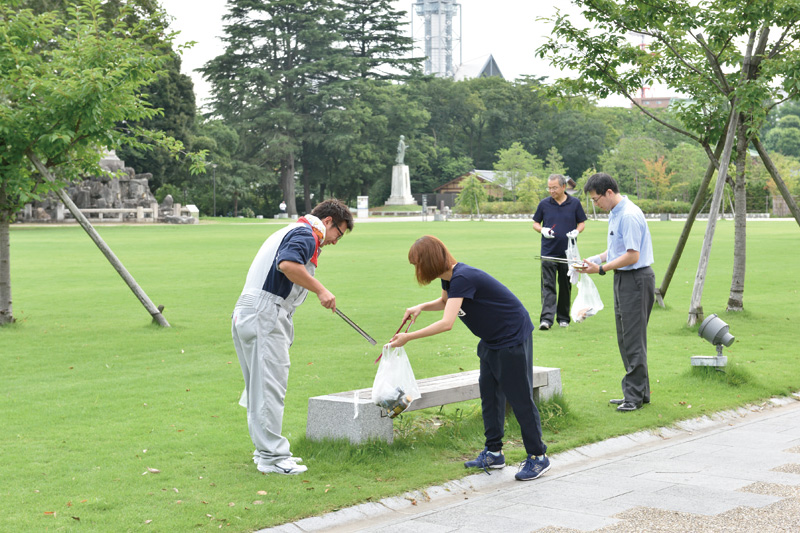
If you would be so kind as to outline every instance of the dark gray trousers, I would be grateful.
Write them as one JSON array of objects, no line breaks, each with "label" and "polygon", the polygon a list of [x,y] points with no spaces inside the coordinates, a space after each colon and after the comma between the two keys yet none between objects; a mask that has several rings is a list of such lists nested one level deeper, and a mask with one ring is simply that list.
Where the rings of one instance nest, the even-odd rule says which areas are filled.
[{"label": "dark gray trousers", "polygon": [[614,303],[618,346],[626,373],[621,382],[622,390],[625,400],[639,404],[650,401],[650,390],[647,360],[647,326],[655,298],[655,277],[652,268],[646,267],[629,271],[614,270]]},{"label": "dark gray trousers", "polygon": [[541,301],[542,307],[540,315],[540,322],[545,321],[552,325],[562,322],[570,323],[571,285],[568,274],[568,264],[549,261],[541,261]]}]

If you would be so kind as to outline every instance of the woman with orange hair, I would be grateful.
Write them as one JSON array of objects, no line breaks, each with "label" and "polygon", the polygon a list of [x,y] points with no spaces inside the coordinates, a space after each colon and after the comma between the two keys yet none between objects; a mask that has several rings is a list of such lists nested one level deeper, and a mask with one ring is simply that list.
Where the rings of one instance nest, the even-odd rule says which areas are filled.
[{"label": "woman with orange hair", "polygon": [[408,255],[409,261],[415,268],[417,281],[422,285],[428,285],[435,279],[441,279],[442,293],[439,298],[406,309],[403,319],[411,319],[413,323],[422,311],[443,311],[442,318],[426,327],[409,333],[397,333],[390,341],[391,347],[399,347],[414,339],[435,335],[452,329],[457,317],[480,339],[477,349],[480,365],[479,383],[485,434],[485,447],[475,460],[465,462],[465,467],[477,467],[485,470],[505,467],[505,459],[502,452],[506,401],[510,404],[520,425],[527,456],[515,478],[522,481],[536,479],[550,468],[550,462],[545,454],[547,447],[542,441],[540,416],[533,399],[532,374],[532,332],[534,328],[529,314],[520,301],[508,288],[484,271],[456,261],[441,240],[432,236],[423,236],[412,245]]}]

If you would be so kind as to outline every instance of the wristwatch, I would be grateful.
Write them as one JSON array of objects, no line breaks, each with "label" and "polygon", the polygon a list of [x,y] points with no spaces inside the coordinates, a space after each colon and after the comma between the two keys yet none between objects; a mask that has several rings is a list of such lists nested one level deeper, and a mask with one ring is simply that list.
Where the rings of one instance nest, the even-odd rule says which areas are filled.
[{"label": "wristwatch", "polygon": [[598,274],[601,276],[604,276],[606,273],[606,271],[604,270],[602,265],[599,265],[599,270]]}]

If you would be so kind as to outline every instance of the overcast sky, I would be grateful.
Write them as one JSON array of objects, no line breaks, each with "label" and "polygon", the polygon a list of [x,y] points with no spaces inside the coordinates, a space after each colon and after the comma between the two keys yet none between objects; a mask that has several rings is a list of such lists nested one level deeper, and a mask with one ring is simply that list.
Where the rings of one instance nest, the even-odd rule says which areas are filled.
[{"label": "overcast sky", "polygon": [[[459,50],[463,51],[462,62],[469,62],[492,54],[505,78],[511,81],[523,75],[558,77],[560,73],[535,56],[535,50],[544,43],[552,27],[547,23],[536,19],[540,17],[551,17],[555,12],[555,6],[559,6],[563,12],[577,13],[576,9],[566,0],[541,0],[535,1],[513,0],[461,0],[461,21],[454,21],[454,37],[458,36],[460,25],[461,43],[454,43],[454,63],[459,64]],[[226,12],[226,0],[161,0],[166,11],[175,18],[172,24],[173,29],[180,32],[178,43],[196,41],[193,48],[184,52],[182,59],[182,71],[193,78],[198,103],[201,106],[209,95],[209,86],[195,70],[223,52],[223,45],[219,38],[223,33],[222,17]],[[412,24],[407,25],[409,35],[412,31],[416,40],[425,34],[421,19],[414,15]],[[396,9],[408,12],[411,23],[412,0],[395,1]],[[601,104],[628,106],[626,99],[615,98]],[[650,92],[647,96],[667,96]]]}]

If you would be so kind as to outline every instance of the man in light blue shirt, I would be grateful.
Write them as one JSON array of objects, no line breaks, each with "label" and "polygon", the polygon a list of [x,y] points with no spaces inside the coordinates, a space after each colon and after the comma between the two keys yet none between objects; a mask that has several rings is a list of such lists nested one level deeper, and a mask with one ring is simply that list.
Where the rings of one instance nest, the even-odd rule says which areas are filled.
[{"label": "man in light blue shirt", "polygon": [[581,272],[603,275],[610,270],[614,270],[614,304],[618,346],[626,371],[622,384],[623,398],[609,400],[622,412],[635,411],[651,401],[647,360],[647,326],[655,298],[655,276],[650,265],[654,262],[651,238],[642,210],[626,197],[620,194],[616,181],[608,174],[596,173],[587,180],[584,190],[598,207],[609,212],[607,247],[606,251],[585,261]]}]

